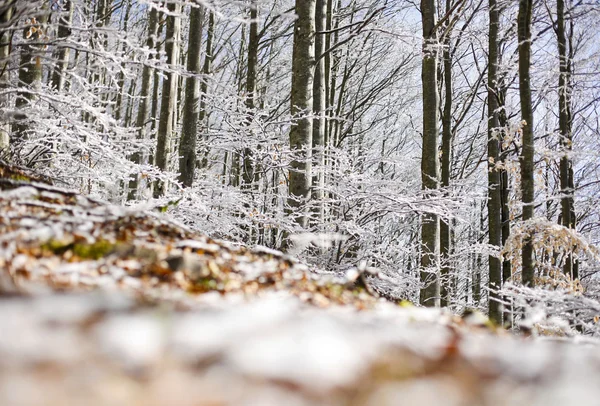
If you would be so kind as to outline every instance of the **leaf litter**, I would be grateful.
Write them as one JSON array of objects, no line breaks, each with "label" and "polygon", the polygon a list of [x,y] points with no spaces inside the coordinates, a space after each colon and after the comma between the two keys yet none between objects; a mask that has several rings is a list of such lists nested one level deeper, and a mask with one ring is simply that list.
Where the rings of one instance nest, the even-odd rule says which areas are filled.
[{"label": "leaf litter", "polygon": [[262,247],[252,249],[214,240],[165,219],[161,215],[108,205],[67,190],[40,183],[28,183],[18,179],[2,179],[0,187],[0,404],[5,405],[247,405],[529,405],[600,404],[600,352],[594,342],[585,345],[512,336],[492,328],[471,325],[447,311],[400,305],[373,296],[359,281],[355,271],[341,277],[318,275],[290,256]]}]

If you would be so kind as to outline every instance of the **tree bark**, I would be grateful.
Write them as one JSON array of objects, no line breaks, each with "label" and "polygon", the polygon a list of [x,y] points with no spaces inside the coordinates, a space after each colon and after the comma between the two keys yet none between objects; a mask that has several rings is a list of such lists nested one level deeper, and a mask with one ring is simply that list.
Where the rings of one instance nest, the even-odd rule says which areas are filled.
[{"label": "tree bark", "polygon": [[[423,142],[421,166],[422,178],[422,186],[425,192],[438,189],[439,170],[438,165],[438,106],[437,77],[437,42],[434,30],[435,24],[435,0],[421,0],[421,5],[423,40],[422,82],[423,96]],[[420,293],[420,303],[426,306],[440,306],[440,287],[438,274],[439,262],[439,220],[437,215],[433,213],[426,213],[421,216],[421,228],[422,250],[420,276],[422,287]]]},{"label": "tree bark", "polygon": [[[140,101],[137,114],[136,125],[139,129],[137,135],[137,140],[145,140],[147,137],[147,132],[151,111],[151,105],[150,94],[152,90],[152,80],[154,69],[149,65],[155,57],[150,56],[148,64],[143,67]],[[158,31],[158,10],[153,7],[149,13],[148,31],[146,45],[148,52],[153,52],[156,46]],[[129,190],[128,199],[133,200],[137,198],[137,194],[139,178],[137,173],[132,176],[129,185]],[[142,153],[138,151],[132,155],[132,161],[137,164],[142,164]]]},{"label": "tree bark", "polygon": [[[256,99],[256,94],[258,62],[259,36],[258,35],[258,5],[256,0],[253,0],[250,15],[251,21],[249,29],[246,81],[246,96],[245,100],[246,112],[246,123],[250,126],[254,118]],[[249,189],[254,179],[253,156],[253,150],[247,146],[244,150],[243,169],[243,185],[245,189]],[[249,132],[250,136],[254,136],[253,132]]]},{"label": "tree bark", "polygon": [[[242,94],[244,87],[245,89],[244,73],[246,66],[247,49],[246,45],[247,37],[246,33],[247,31],[247,24],[241,24],[241,39],[239,43],[239,48],[238,57],[236,65],[236,73],[234,79],[237,85],[237,95]],[[236,144],[231,152],[231,162],[230,179],[229,183],[231,186],[238,187],[244,183],[242,179],[243,173],[243,149],[240,142]]]},{"label": "tree bark", "polygon": [[[443,79],[445,88],[444,95],[444,102],[442,122],[442,146],[441,169],[441,184],[443,188],[448,188],[450,184],[451,160],[452,156],[452,99],[453,95],[452,90],[452,56],[450,51],[451,41],[451,27],[447,26],[444,40],[443,59],[443,69],[444,75]],[[441,266],[440,279],[441,299],[440,303],[442,307],[447,307],[450,303],[450,260],[451,227],[449,222],[442,220],[440,223],[440,246]],[[446,0],[446,13],[449,13],[451,9],[451,0]]]},{"label": "tree bark", "polygon": [[[58,53],[56,65],[52,75],[51,85],[57,92],[61,92],[65,87],[65,81],[66,79],[65,74],[68,67],[70,52],[70,47],[59,45],[60,48]],[[59,25],[57,34],[58,40],[63,40],[67,38],[71,35],[71,27],[73,16],[73,5],[71,0],[66,0],[63,5],[62,13],[59,19]]]},{"label": "tree bark", "polygon": [[[495,88],[498,105],[498,118],[501,132],[499,134],[501,142],[499,143],[500,153],[499,159],[503,163],[507,161],[510,147],[502,145],[506,132],[506,128],[509,126],[505,105],[507,90],[507,86],[505,82],[505,77],[496,72],[497,81]],[[510,195],[510,179],[508,171],[505,167],[499,170],[500,174],[501,190],[501,210],[502,232],[502,246],[505,246],[511,232],[511,225],[509,201]],[[512,266],[510,258],[505,258],[502,264],[502,284],[512,280]],[[508,303],[511,299],[505,298],[503,321],[504,325],[508,327],[512,327],[512,306]],[[501,64],[502,55],[499,50],[498,55],[499,64]]]},{"label": "tree bark", "polygon": [[[332,101],[330,95],[332,94],[331,90],[332,74],[332,56],[330,51],[324,56],[325,88],[325,108],[326,112],[325,129],[325,144],[329,145],[329,135],[330,121],[329,117],[331,112]],[[334,0],[326,0],[325,13],[326,25],[325,30],[331,31],[333,24],[333,14]],[[330,49],[332,44],[332,33],[327,33],[324,37],[324,46],[325,50]]]},{"label": "tree bark", "polygon": [[[501,189],[501,197],[502,219],[502,245],[504,247],[511,233],[511,226],[509,202],[510,192],[510,180],[508,172],[505,168],[500,171]],[[511,280],[512,276],[512,267],[510,259],[505,259],[502,264],[502,277],[503,283]],[[501,119],[500,124],[502,128],[507,128],[505,125]],[[505,150],[500,152],[504,154]],[[507,159],[505,156],[503,159]]]},{"label": "tree bark", "polygon": [[316,0],[296,0],[296,13],[298,17],[294,26],[294,39],[292,67],[291,113],[294,120],[289,136],[291,150],[294,155],[290,165],[289,178],[289,192],[288,203],[297,223],[304,228],[307,224],[306,203],[310,197],[311,183],[312,120],[309,116],[313,107],[313,89],[315,54],[315,20]]},{"label": "tree bark", "polygon": [[[207,32],[206,49],[204,59],[203,70],[202,68],[203,75],[200,90],[200,106],[199,121],[200,125],[208,129],[208,124],[206,121],[207,114],[206,107],[206,96],[208,89],[208,78],[211,73],[212,68],[213,52],[212,46],[214,34],[215,17],[213,12],[209,10],[209,19]],[[201,168],[206,168],[208,164],[208,157],[209,151],[207,146],[201,163]]]},{"label": "tree bark", "polygon": [[[10,80],[9,64],[10,60],[12,36],[11,31],[7,28],[0,32],[0,91],[5,89],[8,87]],[[6,121],[0,124],[0,152],[3,150],[8,148],[10,143],[9,130],[9,125]],[[12,4],[6,4],[4,11],[0,16],[0,24],[4,27],[8,27],[12,19],[14,9]],[[7,109],[10,101],[9,95],[0,95],[0,108]]]},{"label": "tree bark", "polygon": [[[489,235],[488,244],[499,251],[502,243],[502,210],[501,177],[496,165],[499,161],[499,157],[501,133],[499,121],[498,84],[498,39],[499,17],[498,5],[496,0],[489,0],[489,50],[488,73],[488,143],[487,147],[488,159],[488,215]],[[490,320],[498,325],[502,325],[503,316],[498,291],[502,286],[502,266],[501,259],[496,255],[489,255],[489,278],[488,283],[489,293],[488,304]]]},{"label": "tree bark", "polygon": [[[23,109],[36,101],[38,97],[34,92],[41,87],[43,76],[43,48],[40,44],[46,32],[46,25],[49,15],[47,8],[43,7],[41,11],[37,16],[33,17],[25,27],[23,31],[24,44],[22,45],[21,58],[19,72],[19,85],[29,90],[24,92],[18,92],[15,103],[16,109]],[[11,146],[15,147],[27,138],[27,133],[31,127],[25,118],[13,126],[13,130]]]},{"label": "tree bark", "polygon": [[[324,209],[323,205],[324,191],[325,148],[326,110],[326,82],[327,84],[325,60],[322,56],[325,50],[325,38],[327,34],[316,34],[315,43],[315,56],[318,61],[316,63],[313,90],[313,111],[314,115],[313,124],[313,138],[312,142],[313,150],[314,162],[317,169],[313,181],[313,191],[312,196],[315,201],[314,212],[319,224],[323,224],[324,220]],[[327,22],[327,0],[317,0],[316,3],[315,27],[317,32],[322,32],[326,30]]]},{"label": "tree bark", "polygon": [[[572,163],[569,155],[572,149],[571,106],[570,100],[571,86],[571,66],[567,50],[567,40],[565,26],[565,7],[564,0],[557,0],[557,37],[560,66],[560,71],[558,87],[559,99],[559,130],[561,153],[563,154],[560,160],[561,211],[562,225],[568,228],[575,228],[575,223],[573,195],[574,191],[572,187],[571,174]],[[573,279],[577,279],[579,275],[575,275],[572,255],[569,253],[565,259],[563,269],[565,273]]]},{"label": "tree bark", "polygon": [[[154,69],[152,89],[152,94],[151,98],[152,102],[150,115],[151,121],[150,132],[150,136],[153,141],[156,135],[159,119],[160,91],[161,89],[160,74],[158,69]],[[161,52],[164,41],[160,40],[162,33],[165,28],[165,23],[163,18],[162,21],[160,12],[158,15],[158,22],[157,35],[155,43],[155,54],[157,59],[160,59]],[[155,155],[152,151],[148,158],[148,163],[155,164]],[[165,4],[161,2],[158,4],[162,6]]]},{"label": "tree bark", "polygon": [[[340,49],[336,49],[331,52],[328,52],[325,57],[325,61],[326,65],[325,72],[327,76],[326,82],[327,86],[326,95],[326,109],[327,115],[325,137],[325,142],[327,149],[325,162],[326,168],[325,174],[326,176],[325,183],[330,184],[333,182],[332,175],[335,164],[335,156],[334,149],[337,145],[334,138],[334,129],[339,121],[336,115],[336,100],[338,93],[338,74],[341,62]],[[329,33],[326,38],[325,49],[331,49],[339,43],[339,29],[341,17],[335,13],[341,8],[341,0],[327,0],[327,30],[334,33]],[[333,193],[329,192],[328,197],[333,199]]]},{"label": "tree bark", "polygon": [[[118,73],[117,77],[118,89],[114,110],[114,116],[116,121],[120,123],[122,115],[123,96],[125,92],[125,78],[124,71],[127,67],[124,61],[121,65],[121,69]],[[123,28],[124,32],[128,32],[130,17],[131,10],[133,5],[133,1],[127,0],[127,4],[123,21]],[[124,55],[127,46],[124,43],[121,51]]]},{"label": "tree bark", "polygon": [[[179,179],[185,187],[192,187],[196,165],[196,150],[198,123],[200,111],[200,84],[198,78],[194,76],[190,76],[186,78],[186,83],[181,140],[179,146]],[[187,63],[187,70],[189,74],[199,75],[202,71],[201,56],[201,45],[203,27],[202,22],[204,15],[204,11],[202,6],[195,6],[191,8],[190,16],[190,20]]]},{"label": "tree bark", "polygon": [[[94,32],[91,38],[91,46],[93,50],[100,46],[105,50],[107,47],[107,35],[101,30],[105,27],[109,25],[111,17],[111,10],[108,3],[109,0],[97,0],[96,5],[96,17],[95,25],[97,29]],[[93,73],[90,77],[90,83],[101,87],[105,82],[105,69],[100,67],[91,69],[95,69]],[[102,99],[106,100],[106,94],[102,94]],[[94,57],[93,55],[89,55],[89,57]]]},{"label": "tree bark", "polygon": [[[531,41],[531,28],[533,0],[519,0],[518,29],[519,77],[519,89],[521,106],[522,126],[522,152],[520,158],[523,212],[522,217],[524,223],[534,218],[534,160],[533,111],[531,95],[530,75]],[[534,287],[534,269],[532,236],[526,236],[522,249],[522,281],[527,286]]]},{"label": "tree bark", "polygon": [[[157,137],[157,143],[155,161],[156,166],[163,171],[167,170],[168,162],[169,145],[171,138],[174,125],[175,103],[176,105],[178,76],[176,72],[170,71],[165,73],[165,77],[163,80],[160,115]],[[181,11],[181,4],[177,3],[168,3],[168,9],[170,14],[167,18],[165,49],[167,56],[167,65],[170,69],[174,69],[178,66],[179,56],[180,19],[178,15]],[[158,181],[154,190],[154,197],[157,198],[161,196],[166,192],[167,186],[164,182]]]}]

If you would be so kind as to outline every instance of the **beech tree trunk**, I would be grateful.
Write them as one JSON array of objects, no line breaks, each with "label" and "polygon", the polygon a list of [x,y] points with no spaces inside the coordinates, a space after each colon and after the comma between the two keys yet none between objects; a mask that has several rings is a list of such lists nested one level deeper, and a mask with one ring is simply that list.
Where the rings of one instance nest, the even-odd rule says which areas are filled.
[{"label": "beech tree trunk", "polygon": [[[206,49],[204,59],[203,70],[202,68],[203,75],[200,88],[200,106],[199,121],[200,125],[208,129],[208,124],[206,121],[207,114],[206,109],[206,94],[208,90],[208,78],[211,73],[212,68],[213,52],[212,46],[214,34],[215,17],[213,12],[209,10],[209,17],[206,44]],[[203,158],[201,164],[201,168],[206,168],[208,164],[208,157],[209,151],[207,146],[203,154]]]},{"label": "beech tree trunk", "polygon": [[[450,50],[451,43],[450,39],[452,26],[447,25],[444,39],[443,62],[443,70],[444,74],[443,78],[445,90],[444,93],[444,102],[442,122],[442,146],[441,169],[441,181],[442,187],[447,188],[450,184],[450,178],[452,151],[452,100],[453,96],[452,91],[452,56]],[[440,303],[443,308],[450,304],[450,297],[451,293],[449,288],[451,283],[450,276],[450,256],[451,230],[450,223],[442,220],[440,223],[440,254],[441,260],[440,283],[441,294]],[[446,0],[446,13],[449,13],[451,8],[451,0]]]},{"label": "beech tree trunk", "polygon": [[[256,86],[257,80],[258,58],[259,41],[258,30],[258,5],[256,0],[253,0],[250,15],[251,21],[249,29],[246,82],[246,95],[245,102],[247,113],[246,122],[250,126],[254,118],[254,114],[256,101]],[[251,148],[246,147],[244,150],[243,169],[243,187],[248,190],[254,180],[253,153]],[[255,136],[250,132],[250,136]]]},{"label": "beech tree trunk", "polygon": [[[137,140],[145,140],[147,137],[147,131],[150,119],[151,109],[151,102],[150,95],[152,91],[152,78],[154,73],[154,69],[148,65],[155,57],[150,56],[147,66],[143,67],[140,101],[137,114],[136,125],[139,129],[137,135]],[[146,45],[149,52],[154,51],[156,46],[158,31],[158,10],[152,7],[149,13],[148,30]],[[134,174],[129,183],[129,191],[128,200],[136,200],[139,180],[139,174]],[[141,152],[135,152],[132,157],[132,161],[138,164],[142,163],[142,156]]]},{"label": "beech tree trunk", "polygon": [[[122,114],[123,98],[125,94],[125,78],[124,71],[126,68],[125,62],[121,64],[121,69],[118,73],[117,77],[118,89],[114,110],[114,116],[117,121],[121,121]],[[123,27],[124,32],[128,32],[131,10],[133,5],[133,1],[127,0],[127,5],[125,11]],[[123,50],[124,52],[127,46],[123,43]]]},{"label": "beech tree trunk", "polygon": [[[90,46],[94,49],[100,48],[107,49],[107,35],[102,29],[107,26],[109,26],[112,10],[109,6],[108,1],[110,0],[97,0],[96,5],[95,16],[96,20],[95,23],[96,29],[90,39],[91,41]],[[103,85],[105,82],[105,68],[98,67],[91,69],[95,69],[89,79],[91,84],[95,84],[99,86]],[[106,100],[106,95],[104,92],[101,96],[102,100]],[[88,56],[93,58],[93,54]]]},{"label": "beech tree trunk", "polygon": [[[498,37],[499,15],[497,0],[489,0],[489,50],[488,73],[488,143],[487,147],[488,159],[488,213],[489,237],[488,244],[499,251],[502,243],[502,214],[501,175],[496,166],[499,160],[501,133],[499,121],[498,85]],[[489,279],[488,283],[489,293],[488,304],[490,320],[498,325],[502,325],[502,310],[497,291],[502,288],[502,264],[500,258],[496,255],[489,255]]]},{"label": "beech tree trunk", "polygon": [[[65,83],[66,79],[65,74],[68,67],[70,54],[70,48],[66,46],[59,46],[56,65],[53,72],[51,86],[59,92],[61,92],[65,87]],[[59,19],[59,25],[57,34],[58,40],[68,38],[71,34],[71,27],[73,16],[73,5],[71,0],[66,0],[63,4],[62,13]]]},{"label": "beech tree trunk", "polygon": [[[438,103],[437,80],[437,41],[434,30],[435,24],[435,0],[421,0],[421,5],[423,40],[422,81],[423,97],[423,142],[421,166],[422,178],[422,186],[425,192],[438,189],[439,170],[438,165]],[[421,216],[421,242],[422,248],[420,278],[422,285],[420,293],[420,303],[426,306],[440,306],[440,286],[438,273],[439,263],[439,238],[440,232],[438,215],[431,213],[426,213]]]},{"label": "beech tree trunk", "polygon": [[[497,81],[495,88],[498,105],[498,118],[501,132],[499,134],[501,142],[499,143],[500,153],[499,159],[503,163],[508,160],[508,155],[510,152],[510,146],[503,146],[503,141],[508,125],[508,120],[505,105],[507,90],[507,86],[505,81],[505,77],[496,72]],[[502,232],[502,246],[504,247],[511,233],[511,225],[509,201],[510,197],[510,179],[508,171],[505,167],[499,170],[500,174],[501,190],[501,210]],[[512,266],[510,258],[505,258],[502,264],[502,284],[512,280]],[[504,309],[503,322],[505,326],[512,327],[512,309],[510,304],[505,304]],[[502,55],[498,49],[498,60],[501,65]],[[510,301],[510,298],[505,298],[506,302]]]},{"label": "beech tree trunk", "polygon": [[[559,121],[560,143],[562,155],[560,162],[561,212],[562,225],[568,228],[575,228],[575,223],[573,195],[574,193],[571,176],[572,170],[572,163],[569,155],[572,149],[571,106],[570,100],[571,86],[571,65],[569,57],[567,53],[567,40],[565,26],[565,7],[564,0],[557,0],[557,38],[560,64],[559,87]],[[577,279],[578,275],[574,272],[573,259],[570,253],[565,259],[563,271],[573,279]]]},{"label": "beech tree trunk", "polygon": [[317,34],[315,40],[315,56],[317,60],[315,67],[315,73],[313,91],[314,98],[313,103],[313,112],[315,117],[313,120],[313,148],[314,162],[317,169],[313,181],[313,192],[312,196],[315,200],[314,210],[318,223],[322,224],[324,220],[324,209],[323,205],[324,191],[325,147],[326,115],[326,82],[327,84],[326,73],[325,58],[322,57],[325,50],[325,38],[327,34],[319,33],[326,30],[327,24],[327,0],[316,0],[316,6],[315,25]]},{"label": "beech tree trunk", "polygon": [[[531,28],[533,0],[520,0],[518,16],[519,89],[521,106],[522,126],[522,150],[520,158],[523,212],[522,217],[524,222],[533,219],[534,211],[534,158],[533,111],[531,95],[530,75],[531,41]],[[532,235],[524,239],[522,250],[522,280],[525,285],[534,287],[534,271]]]},{"label": "beech tree trunk", "polygon": [[[40,88],[43,77],[43,46],[39,43],[42,41],[46,31],[46,25],[49,16],[47,8],[45,6],[38,15],[32,18],[23,30],[24,43],[21,48],[21,56],[19,72],[19,85],[27,89],[27,91],[17,93],[15,105],[16,109],[23,109],[37,100],[38,96],[34,92]],[[26,119],[14,124],[11,145],[15,147],[27,138],[27,133],[30,127]]]},{"label": "beech tree trunk", "polygon": [[[245,87],[244,72],[246,67],[247,49],[246,45],[247,37],[246,33],[247,31],[247,24],[241,24],[241,39],[239,43],[239,48],[237,62],[235,69],[235,77],[234,81],[237,85],[237,93],[238,95],[242,94]],[[236,187],[239,187],[243,182],[242,177],[243,155],[244,149],[240,145],[236,145],[231,153],[231,166],[229,180],[229,185]],[[227,156],[225,160],[227,162]]]},{"label": "beech tree trunk", "polygon": [[[169,146],[174,126],[175,108],[177,93],[178,75],[174,72],[166,72],[163,80],[160,115],[157,137],[157,143],[155,161],[156,166],[163,171],[167,170],[168,162]],[[179,41],[181,25],[180,19],[177,15],[181,12],[181,3],[168,3],[168,9],[170,14],[167,18],[165,49],[167,56],[167,64],[169,68],[175,69],[179,59]],[[154,191],[154,197],[160,197],[166,192],[167,186],[164,182],[157,181]]]},{"label": "beech tree trunk", "polygon": [[[8,28],[4,30],[0,31],[0,91],[1,91],[7,88],[10,81],[9,62],[11,50],[11,32]],[[8,148],[10,143],[9,130],[9,124],[4,122],[0,124],[0,152],[3,150]],[[12,4],[5,4],[4,10],[0,15],[0,23],[2,27],[8,27],[12,19],[14,9]],[[0,95],[0,108],[7,108],[10,101],[9,95]]]},{"label": "beech tree trunk", "polygon": [[[152,89],[152,94],[151,98],[152,102],[150,116],[150,120],[151,124],[150,129],[150,136],[153,141],[155,139],[158,126],[159,118],[160,93],[161,89],[160,74],[158,69],[154,69]],[[158,22],[157,35],[155,43],[155,52],[156,58],[160,58],[160,56],[164,41],[160,40],[162,33],[165,28],[165,19],[161,18],[162,13],[158,13]],[[148,163],[153,164],[155,163],[155,157],[154,153],[151,153],[148,158]],[[163,5],[162,1],[159,5]]]},{"label": "beech tree trunk", "polygon": [[[196,164],[196,145],[199,115],[200,111],[200,84],[198,78],[190,75],[186,80],[185,98],[183,115],[182,132],[179,148],[179,179],[185,187],[190,187],[193,183]],[[188,46],[187,67],[187,71],[191,74],[200,74],[202,70],[201,58],[202,22],[204,15],[204,11],[202,6],[197,6],[191,8]]]},{"label": "beech tree trunk", "polygon": [[304,228],[307,224],[306,204],[310,197],[311,183],[312,120],[310,116],[313,108],[313,89],[315,54],[315,20],[316,0],[296,0],[296,13],[298,17],[294,26],[294,38],[292,68],[291,113],[294,118],[294,122],[289,135],[291,149],[294,156],[290,165],[289,182],[289,192],[288,203],[297,223]]}]

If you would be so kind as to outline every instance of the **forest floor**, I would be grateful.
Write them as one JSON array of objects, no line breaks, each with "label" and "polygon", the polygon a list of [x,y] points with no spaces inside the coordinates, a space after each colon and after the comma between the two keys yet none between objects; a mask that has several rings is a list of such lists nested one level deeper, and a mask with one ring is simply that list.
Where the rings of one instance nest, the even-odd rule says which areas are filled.
[{"label": "forest floor", "polygon": [[160,214],[112,206],[46,183],[26,173],[0,167],[0,405],[182,405],[566,405],[573,404],[600,405],[600,347],[592,340],[514,336],[500,329],[471,324],[445,310],[425,309],[372,297],[355,271],[346,277],[318,276],[289,256],[267,249],[251,249],[216,241],[166,220]]}]

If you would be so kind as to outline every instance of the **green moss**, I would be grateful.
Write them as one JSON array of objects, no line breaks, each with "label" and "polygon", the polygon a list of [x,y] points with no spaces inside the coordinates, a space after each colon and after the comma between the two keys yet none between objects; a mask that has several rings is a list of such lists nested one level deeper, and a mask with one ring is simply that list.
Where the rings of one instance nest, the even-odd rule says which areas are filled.
[{"label": "green moss", "polygon": [[343,293],[346,288],[343,285],[339,284],[332,284],[327,286],[327,291],[329,292],[332,297],[340,297]]},{"label": "green moss", "polygon": [[70,250],[75,255],[83,259],[92,259],[96,260],[106,256],[115,251],[115,243],[105,240],[98,240],[91,244],[83,243],[74,243],[71,241],[67,241],[55,240],[53,239],[42,245],[42,249],[46,250],[58,255],[61,255]]},{"label": "green moss", "polygon": [[31,179],[25,175],[13,173],[14,174],[10,174],[10,178],[13,180],[17,181],[21,181],[30,183],[31,181]]},{"label": "green moss", "polygon": [[74,244],[72,249],[74,254],[82,258],[87,259],[92,259],[96,260],[106,256],[113,252],[115,248],[115,244],[106,240],[99,240],[91,244]]},{"label": "green moss", "polygon": [[42,245],[41,248],[44,250],[49,251],[60,256],[70,249],[73,245],[72,241],[69,241],[52,239]]},{"label": "green moss", "polygon": [[198,293],[203,293],[211,291],[219,290],[223,287],[217,280],[210,277],[203,277],[197,279],[193,281],[193,285],[192,290]]}]

